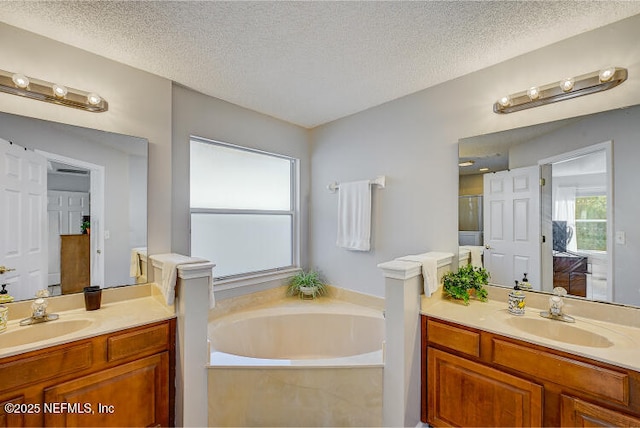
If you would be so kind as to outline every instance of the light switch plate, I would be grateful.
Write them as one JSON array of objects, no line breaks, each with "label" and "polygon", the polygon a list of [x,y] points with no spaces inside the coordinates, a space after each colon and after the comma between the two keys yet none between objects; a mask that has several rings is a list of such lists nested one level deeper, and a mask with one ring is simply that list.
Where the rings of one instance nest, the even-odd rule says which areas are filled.
[{"label": "light switch plate", "polygon": [[615,234],[615,240],[616,244],[623,245],[626,243],[626,235],[624,231],[617,231]]}]

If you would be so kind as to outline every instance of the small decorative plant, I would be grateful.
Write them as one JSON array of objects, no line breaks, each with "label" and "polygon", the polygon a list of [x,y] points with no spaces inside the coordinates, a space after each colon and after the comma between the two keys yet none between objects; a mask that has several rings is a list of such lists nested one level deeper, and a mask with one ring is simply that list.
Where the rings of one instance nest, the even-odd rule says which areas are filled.
[{"label": "small decorative plant", "polygon": [[487,291],[484,287],[488,282],[490,275],[486,269],[472,266],[472,265],[460,266],[457,272],[448,272],[443,277],[443,289],[446,295],[458,300],[463,300],[465,305],[469,305],[469,299],[473,294],[479,301],[487,301]]},{"label": "small decorative plant", "polygon": [[90,230],[90,221],[86,221],[86,220],[82,222],[81,226],[81,230],[82,234],[88,234]]},{"label": "small decorative plant", "polygon": [[287,291],[287,295],[291,296],[298,295],[302,298],[306,297],[315,298],[318,296],[325,295],[328,291],[327,286],[320,278],[320,276],[318,272],[312,270],[306,271],[302,270],[294,276],[290,281]]}]

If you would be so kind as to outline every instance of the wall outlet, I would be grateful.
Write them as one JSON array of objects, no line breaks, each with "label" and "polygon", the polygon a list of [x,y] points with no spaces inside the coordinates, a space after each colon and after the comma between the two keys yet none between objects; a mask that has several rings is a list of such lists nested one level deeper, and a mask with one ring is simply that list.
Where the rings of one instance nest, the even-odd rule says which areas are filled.
[{"label": "wall outlet", "polygon": [[626,235],[624,231],[617,231],[615,234],[615,240],[616,244],[623,245],[626,243]]}]

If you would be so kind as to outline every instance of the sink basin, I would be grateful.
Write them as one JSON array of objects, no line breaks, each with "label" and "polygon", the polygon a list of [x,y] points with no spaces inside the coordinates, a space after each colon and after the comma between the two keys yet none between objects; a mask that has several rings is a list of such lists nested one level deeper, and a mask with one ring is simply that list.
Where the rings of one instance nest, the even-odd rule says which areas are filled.
[{"label": "sink basin", "polygon": [[569,344],[588,347],[605,348],[613,346],[613,343],[606,337],[580,327],[560,321],[543,319],[527,318],[508,318],[507,323],[525,333],[552,340]]},{"label": "sink basin", "polygon": [[18,346],[62,336],[79,331],[90,326],[93,322],[88,319],[76,319],[74,320],[58,320],[26,326],[20,326],[14,325],[4,332],[0,333],[0,348]]}]

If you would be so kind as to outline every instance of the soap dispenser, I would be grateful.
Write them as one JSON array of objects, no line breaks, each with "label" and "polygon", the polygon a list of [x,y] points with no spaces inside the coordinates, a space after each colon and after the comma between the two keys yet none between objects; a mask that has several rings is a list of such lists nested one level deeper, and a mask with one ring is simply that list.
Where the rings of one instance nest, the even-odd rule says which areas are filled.
[{"label": "soap dispenser", "polygon": [[[0,295],[0,304],[13,302],[14,298],[10,295],[8,293],[8,292],[5,287],[9,284],[3,282],[5,282],[5,281],[0,281],[2,282],[1,286]],[[5,267],[4,265],[0,266],[0,275],[2,275],[7,272],[14,271],[15,269]],[[1,280],[3,278],[1,277],[0,277]]]},{"label": "soap dispenser", "polygon": [[531,284],[529,282],[527,277],[527,273],[523,273],[524,276],[520,284],[520,288],[523,289],[528,290],[532,288]]},{"label": "soap dispenser", "polygon": [[525,301],[526,295],[521,291],[517,280],[515,280],[515,285],[513,290],[509,293],[508,298],[508,312],[514,315],[525,315]]}]

